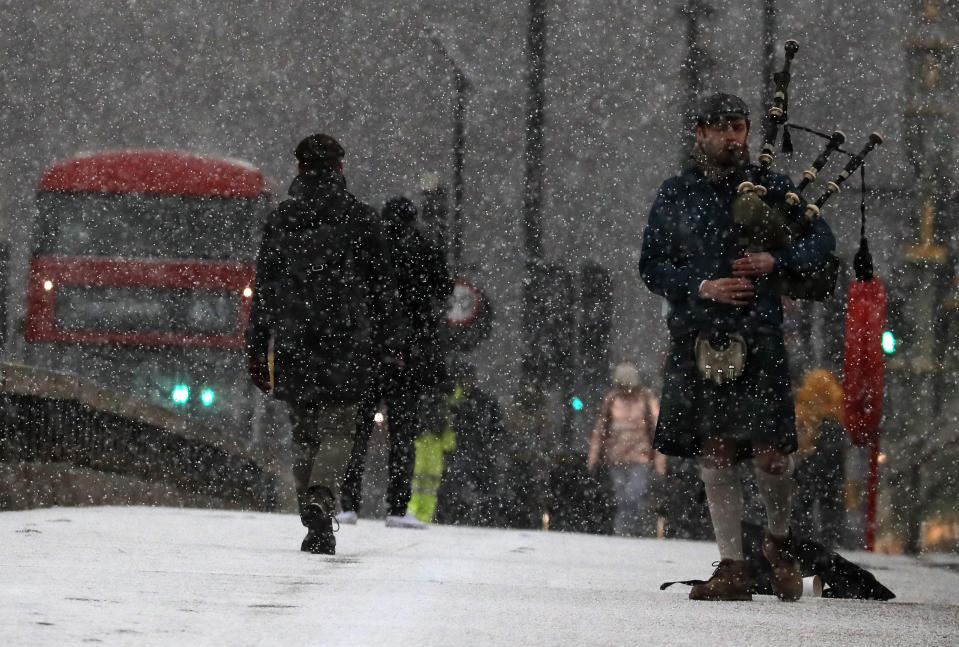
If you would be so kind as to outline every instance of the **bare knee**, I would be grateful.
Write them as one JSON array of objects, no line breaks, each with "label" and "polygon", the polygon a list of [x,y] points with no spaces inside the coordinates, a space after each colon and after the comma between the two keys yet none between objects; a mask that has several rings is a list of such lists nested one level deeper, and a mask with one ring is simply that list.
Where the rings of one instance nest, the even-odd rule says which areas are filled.
[{"label": "bare knee", "polygon": [[786,474],[792,472],[792,463],[791,456],[773,448],[765,448],[756,452],[753,459],[756,468],[768,474],[776,476]]},{"label": "bare knee", "polygon": [[706,468],[713,469],[728,469],[734,466],[736,462],[736,451],[735,444],[727,440],[716,438],[706,438],[703,442],[703,463]]}]

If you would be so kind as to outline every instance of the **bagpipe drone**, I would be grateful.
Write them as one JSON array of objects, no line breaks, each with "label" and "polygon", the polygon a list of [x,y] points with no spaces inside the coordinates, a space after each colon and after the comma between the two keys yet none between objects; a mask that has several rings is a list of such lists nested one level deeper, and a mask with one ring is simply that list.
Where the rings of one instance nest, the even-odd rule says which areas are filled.
[{"label": "bagpipe drone", "polygon": [[[865,187],[864,162],[866,157],[883,139],[878,133],[870,134],[867,141],[856,154],[841,148],[846,140],[845,134],[838,130],[829,134],[788,122],[788,99],[792,61],[799,49],[798,41],[789,40],[784,44],[785,60],[782,70],[773,75],[775,90],[771,106],[763,118],[763,145],[758,159],[759,173],[753,180],[740,183],[737,188],[738,195],[732,207],[733,218],[739,229],[739,242],[744,252],[766,251],[787,245],[804,235],[813,221],[821,216],[822,209],[832,196],[839,193],[844,182],[858,170],[862,176],[863,187],[862,212],[862,243],[865,247]],[[791,130],[799,130],[824,138],[826,144],[793,191],[786,193],[779,204],[772,201],[767,188],[771,181],[771,169],[775,156],[775,147],[781,131],[782,151],[792,153]],[[824,265],[807,272],[789,272],[771,279],[771,289],[791,298],[819,301],[826,299],[834,292],[838,276],[839,260],[833,258]],[[826,184],[825,190],[819,198],[805,204],[804,217],[798,221],[786,214],[804,202],[802,194],[817,178],[836,151],[851,158],[836,178]],[[871,275],[871,258],[868,263]]]}]

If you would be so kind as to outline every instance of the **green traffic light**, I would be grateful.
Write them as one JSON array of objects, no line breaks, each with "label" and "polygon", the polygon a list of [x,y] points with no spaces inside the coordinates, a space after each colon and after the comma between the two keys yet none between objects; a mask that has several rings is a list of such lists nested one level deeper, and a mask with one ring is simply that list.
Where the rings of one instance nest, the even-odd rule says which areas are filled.
[{"label": "green traffic light", "polygon": [[190,395],[190,391],[188,386],[184,384],[176,384],[172,391],[171,398],[175,404],[185,404],[189,399]]},{"label": "green traffic light", "polygon": [[892,332],[887,330],[882,333],[881,344],[883,351],[887,354],[891,354],[895,352],[897,344],[897,340]]},{"label": "green traffic light", "polygon": [[573,396],[570,401],[570,404],[574,410],[578,411],[583,409],[584,403],[579,397]]},{"label": "green traffic light", "polygon": [[201,403],[205,406],[211,406],[215,399],[215,394],[213,390],[209,388],[205,388],[201,393],[200,397]]}]

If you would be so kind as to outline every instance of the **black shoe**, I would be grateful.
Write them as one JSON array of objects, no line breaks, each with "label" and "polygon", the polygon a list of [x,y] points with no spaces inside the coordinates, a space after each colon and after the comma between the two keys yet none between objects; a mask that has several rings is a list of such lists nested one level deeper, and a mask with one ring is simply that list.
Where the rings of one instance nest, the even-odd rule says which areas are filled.
[{"label": "black shoe", "polygon": [[327,533],[311,529],[308,532],[301,545],[301,551],[325,555],[335,555],[335,538],[331,530]]},{"label": "black shoe", "polygon": [[317,554],[334,555],[336,543],[333,526],[334,520],[333,516],[316,503],[312,503],[305,508],[301,516],[304,524],[308,528],[308,532],[301,545],[301,551]]}]

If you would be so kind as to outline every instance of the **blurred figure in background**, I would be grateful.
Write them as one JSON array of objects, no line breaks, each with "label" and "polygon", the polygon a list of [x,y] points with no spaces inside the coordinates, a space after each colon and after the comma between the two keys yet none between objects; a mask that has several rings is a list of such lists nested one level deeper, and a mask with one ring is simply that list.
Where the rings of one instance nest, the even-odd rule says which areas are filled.
[{"label": "blurred figure in background", "polygon": [[392,264],[399,297],[399,326],[396,337],[401,343],[401,364],[382,364],[374,382],[361,403],[355,436],[341,496],[342,513],[336,518],[342,523],[355,523],[361,504],[362,477],[375,410],[382,400],[386,405],[390,449],[389,453],[386,526],[423,529],[427,526],[408,510],[414,466],[414,441],[418,434],[421,404],[446,378],[445,349],[440,339],[440,327],[447,299],[453,289],[444,252],[420,233],[416,226],[417,209],[411,201],[403,197],[396,197],[387,201],[381,213],[381,221],[391,253]]},{"label": "blurred figure in background", "polygon": [[795,475],[797,486],[795,507],[793,512],[794,526],[801,537],[818,542],[832,551],[842,542],[845,525],[845,503],[844,499],[845,461],[847,441],[842,422],[843,390],[836,377],[826,369],[813,369],[806,374],[796,394],[795,410],[799,449],[797,453],[799,460]]},{"label": "blurred figure in background", "polygon": [[612,387],[606,396],[597,414],[597,419],[590,439],[587,467],[592,473],[602,464],[606,467],[613,487],[616,509],[614,534],[630,536],[655,536],[657,529],[657,518],[649,496],[650,487],[657,474],[661,476],[665,473],[665,457],[654,450],[652,445],[653,435],[659,412],[659,401],[649,388],[640,385],[639,371],[632,362],[623,362],[615,368]]},{"label": "blurred figure in background", "polygon": [[455,449],[455,438],[448,410],[447,405],[430,402],[431,411],[422,417],[421,421],[430,420],[432,424],[421,424],[421,431],[415,442],[415,459],[412,483],[412,494],[408,510],[422,522],[427,523],[433,521],[437,503],[437,495],[444,471],[445,454]]},{"label": "blurred figure in background", "polygon": [[534,381],[530,380],[523,383],[508,411],[506,426],[508,432],[505,474],[502,485],[504,507],[502,521],[507,528],[538,529],[543,528],[544,518],[548,505],[549,477],[551,458],[555,452],[555,440],[558,423],[547,414],[547,397]]}]

